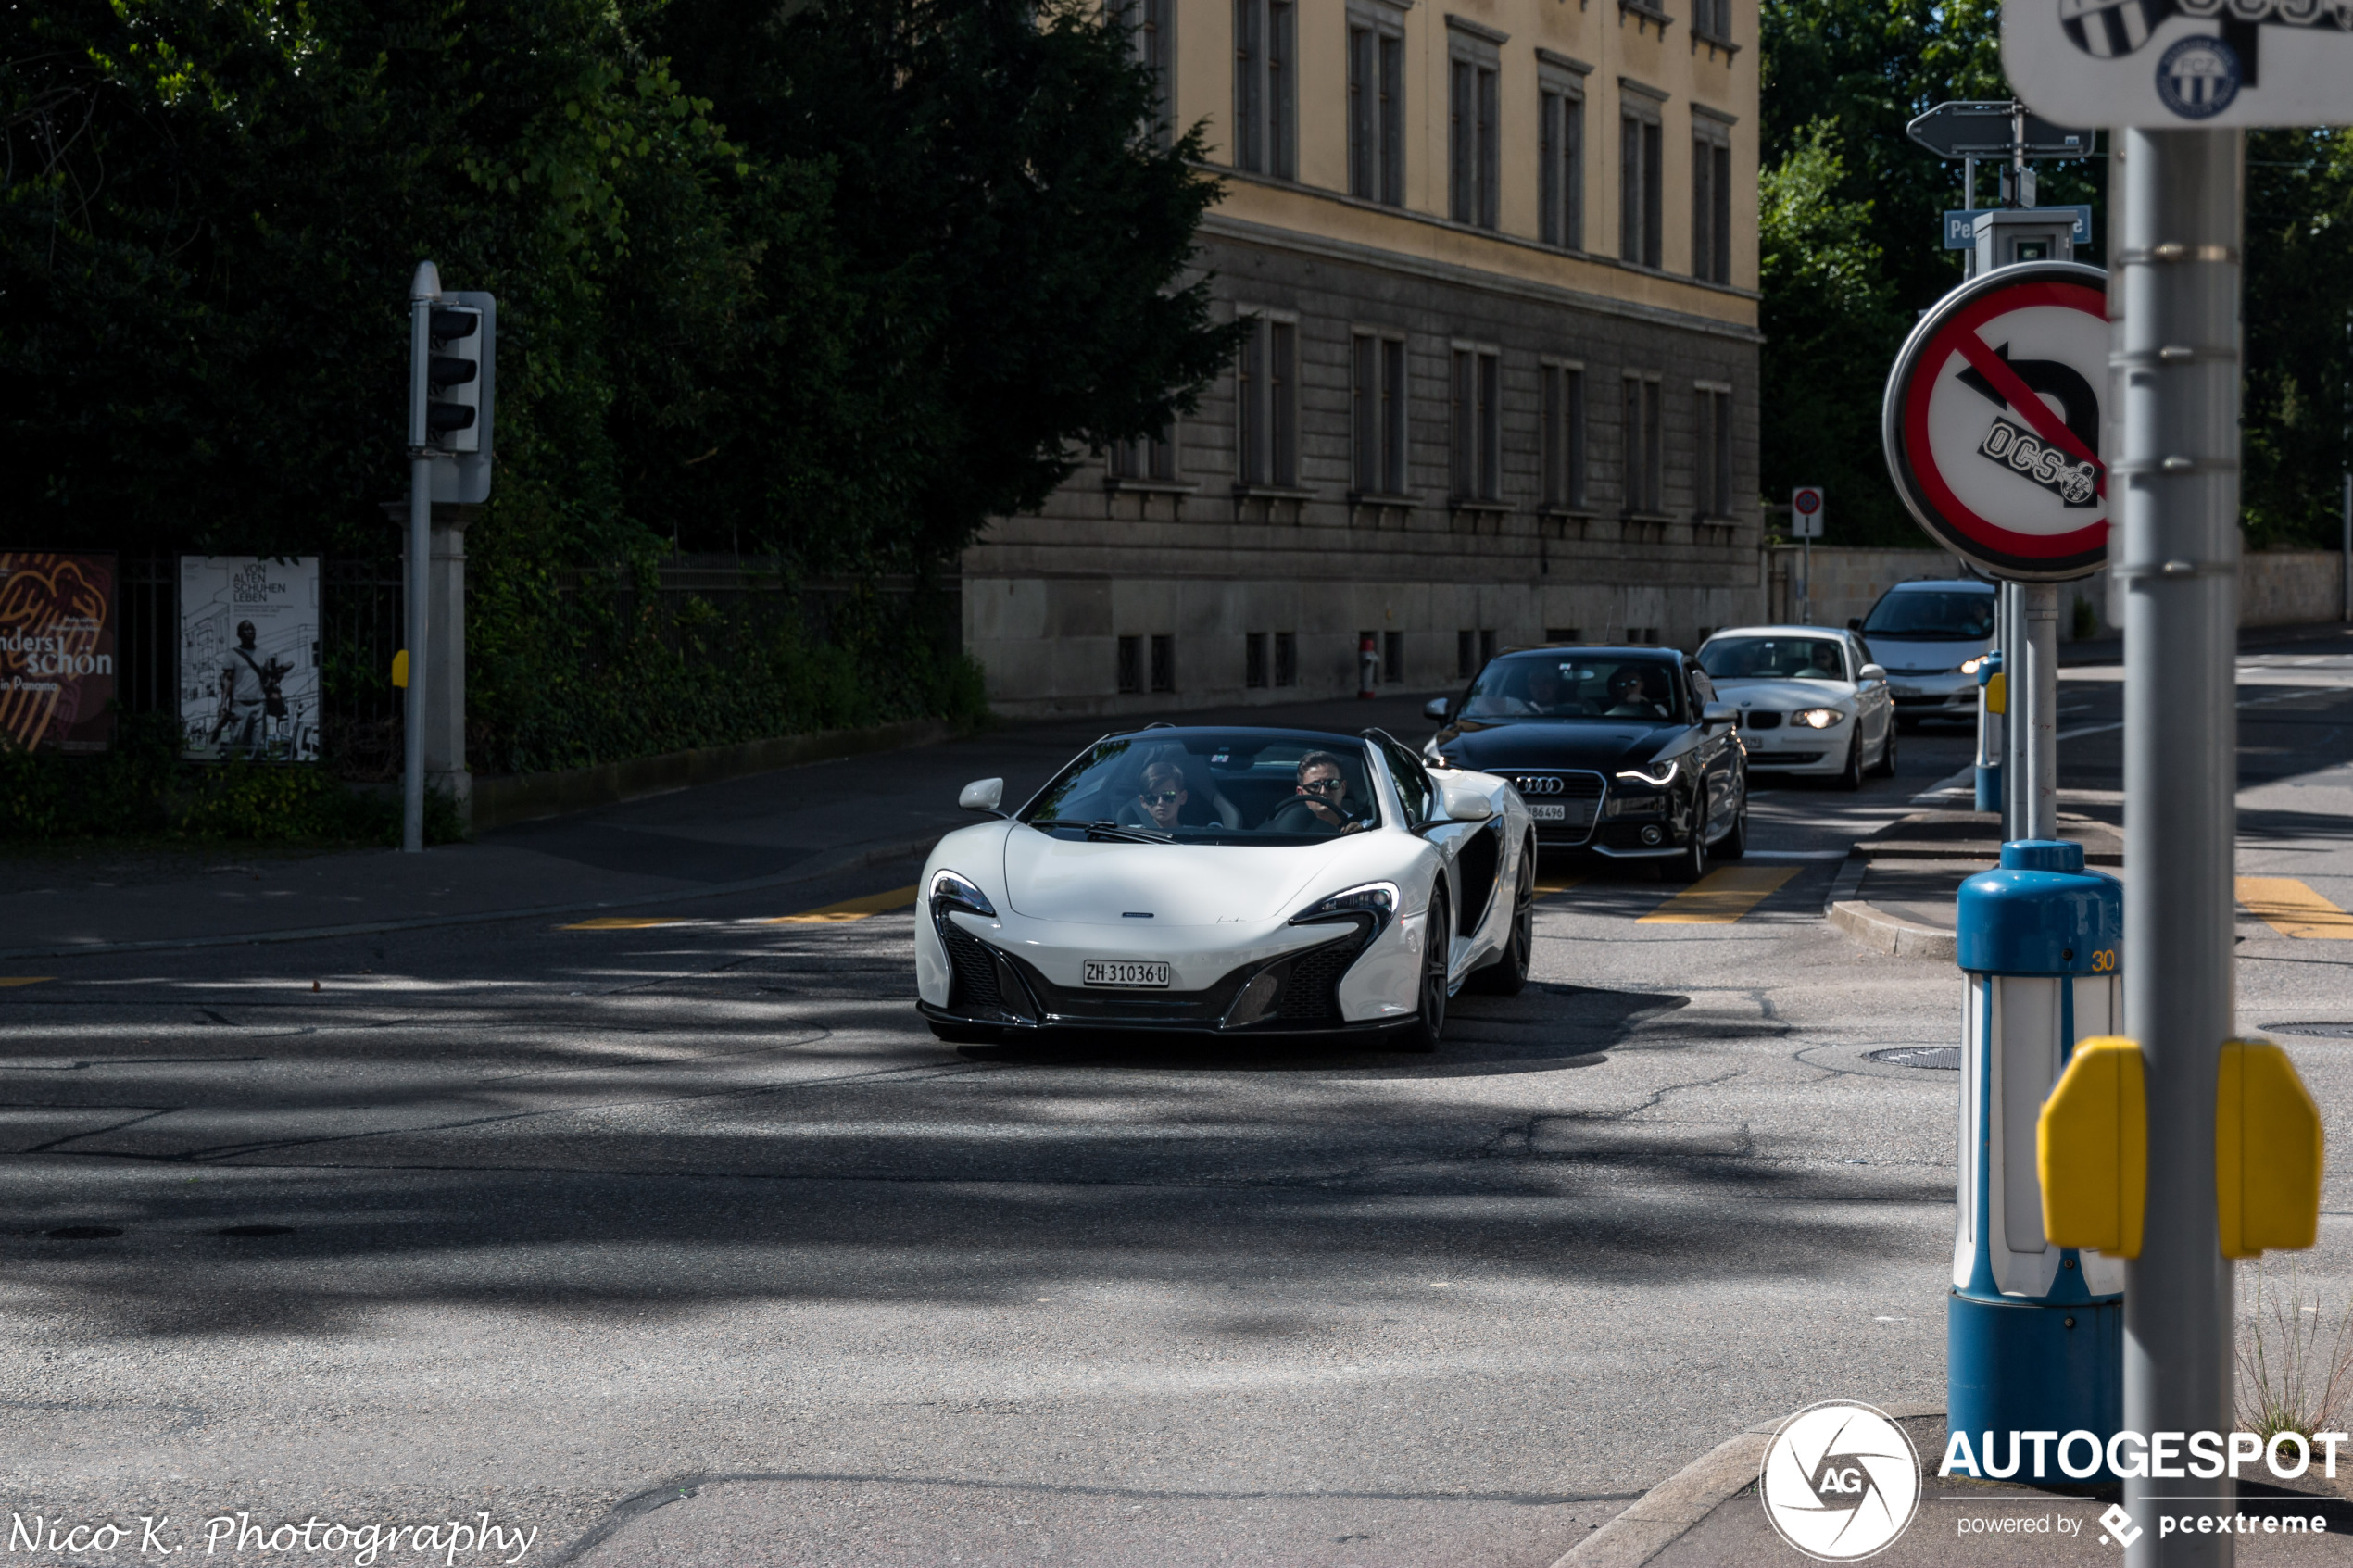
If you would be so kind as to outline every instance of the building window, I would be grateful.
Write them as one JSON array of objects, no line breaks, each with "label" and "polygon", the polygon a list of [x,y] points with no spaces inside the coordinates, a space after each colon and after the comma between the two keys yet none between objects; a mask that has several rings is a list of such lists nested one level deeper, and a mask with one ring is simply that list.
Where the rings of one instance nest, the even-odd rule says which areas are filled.
[{"label": "building window", "polygon": [[1283,632],[1275,634],[1275,684],[1278,687],[1292,687],[1298,684],[1297,637],[1294,632]]},{"label": "building window", "polygon": [[1117,8],[1129,31],[1135,61],[1153,74],[1152,139],[1155,145],[1166,149],[1173,141],[1173,77],[1176,58],[1175,39],[1175,0],[1117,0]]},{"label": "building window", "polygon": [[1731,0],[1692,0],[1692,31],[1703,40],[1724,45],[1731,44]]},{"label": "building window", "polygon": [[1141,637],[1133,635],[1124,635],[1116,638],[1116,685],[1120,695],[1139,694],[1143,690]]},{"label": "building window", "polygon": [[1395,19],[1378,20],[1354,15],[1349,26],[1349,160],[1351,195],[1391,206],[1403,205],[1403,111],[1404,41]]},{"label": "building window", "polygon": [[1587,502],[1585,376],[1581,365],[1555,363],[1542,367],[1542,427],[1541,447],[1544,505],[1555,509],[1580,509]]},{"label": "building window", "polygon": [[1171,693],[1176,690],[1173,635],[1156,634],[1150,638],[1151,688],[1153,693]]},{"label": "building window", "polygon": [[1623,417],[1625,483],[1624,510],[1629,514],[1656,515],[1662,510],[1663,475],[1663,433],[1661,428],[1661,382],[1655,377],[1629,374],[1623,379]]},{"label": "building window", "polygon": [[1109,448],[1107,458],[1108,473],[1115,480],[1172,483],[1176,476],[1174,428],[1173,424],[1151,435],[1115,442]]},{"label": "building window", "polygon": [[1457,500],[1495,501],[1501,497],[1500,356],[1494,349],[1458,345],[1453,351],[1451,402],[1453,496]]},{"label": "building window", "polygon": [[1291,0],[1236,0],[1234,33],[1236,54],[1234,167],[1287,180],[1296,178],[1295,6]]},{"label": "building window", "polygon": [[1352,339],[1352,435],[1353,488],[1361,495],[1395,496],[1404,494],[1406,430],[1405,343],[1400,338],[1361,332]]},{"label": "building window", "polygon": [[1733,410],[1730,388],[1702,384],[1697,390],[1698,418],[1696,468],[1699,515],[1722,519],[1734,514],[1732,462]]},{"label": "building window", "polygon": [[1451,32],[1449,131],[1450,168],[1450,215],[1455,221],[1492,229],[1499,226],[1500,144],[1499,57],[1493,44],[1458,31]]},{"label": "building window", "polygon": [[1472,630],[1460,630],[1457,635],[1457,679],[1467,679],[1477,672],[1477,633]]},{"label": "building window", "polygon": [[1567,628],[1546,628],[1545,638],[1548,643],[1564,644],[1573,644],[1582,641],[1581,628],[1571,627]]},{"label": "building window", "polygon": [[1405,679],[1404,633],[1394,630],[1384,633],[1382,679],[1387,684],[1402,684]]},{"label": "building window", "polygon": [[1705,282],[1730,283],[1731,200],[1731,158],[1728,129],[1720,121],[1693,115],[1692,261],[1692,275]]},{"label": "building window", "polygon": [[1663,194],[1662,179],[1662,129],[1655,105],[1642,99],[1638,107],[1630,103],[1621,116],[1620,258],[1626,262],[1655,269],[1662,266]]},{"label": "building window", "polygon": [[1245,634],[1245,666],[1244,684],[1246,688],[1265,688],[1268,684],[1267,634],[1262,631]]},{"label": "building window", "polygon": [[1242,486],[1295,488],[1298,478],[1298,323],[1259,316],[1252,319],[1237,364],[1238,481]]},{"label": "building window", "polygon": [[1628,627],[1626,642],[1630,645],[1656,645],[1659,640],[1659,629],[1655,627]]},{"label": "building window", "polygon": [[1548,84],[1540,95],[1539,175],[1540,195],[1540,239],[1545,244],[1570,249],[1584,248],[1584,104],[1581,90],[1563,82]]}]

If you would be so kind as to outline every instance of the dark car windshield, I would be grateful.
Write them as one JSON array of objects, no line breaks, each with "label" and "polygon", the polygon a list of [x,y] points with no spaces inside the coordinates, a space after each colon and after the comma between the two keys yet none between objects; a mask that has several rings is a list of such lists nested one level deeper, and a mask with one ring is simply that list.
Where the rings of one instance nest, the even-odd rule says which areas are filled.
[{"label": "dark car windshield", "polygon": [[1671,668],[1658,660],[1551,651],[1504,657],[1491,663],[1477,676],[1458,717],[1470,720],[1538,719],[1668,721],[1681,708]]},{"label": "dark car windshield", "polygon": [[1019,821],[1061,836],[1227,844],[1311,843],[1378,823],[1379,815],[1365,742],[1341,737],[1245,731],[1169,729],[1105,739],[1071,764],[1019,815]]},{"label": "dark car windshield", "polygon": [[1977,641],[1993,636],[1995,601],[1994,594],[1961,591],[1904,591],[1888,593],[1876,605],[1862,629],[1867,635],[1904,638]]},{"label": "dark car windshield", "polygon": [[1699,654],[1699,664],[1716,681],[1804,678],[1841,681],[1846,678],[1841,646],[1835,639],[1804,637],[1720,637],[1709,642]]}]

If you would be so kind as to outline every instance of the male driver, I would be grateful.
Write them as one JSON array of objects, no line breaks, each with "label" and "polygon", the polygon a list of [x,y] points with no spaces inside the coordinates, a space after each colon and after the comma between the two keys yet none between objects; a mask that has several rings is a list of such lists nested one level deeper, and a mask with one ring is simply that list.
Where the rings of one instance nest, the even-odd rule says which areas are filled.
[{"label": "male driver", "polygon": [[1281,805],[1267,824],[1277,832],[1308,834],[1357,832],[1366,825],[1347,809],[1348,784],[1339,760],[1327,751],[1309,751],[1297,763],[1295,798]]},{"label": "male driver", "polygon": [[1607,682],[1611,706],[1604,711],[1607,717],[1655,719],[1667,718],[1667,710],[1655,680],[1655,671],[1637,665],[1621,665]]},{"label": "male driver", "polygon": [[1189,798],[1182,769],[1173,762],[1153,762],[1145,769],[1138,802],[1151,825],[1164,832],[1175,831],[1179,825],[1182,809]]}]

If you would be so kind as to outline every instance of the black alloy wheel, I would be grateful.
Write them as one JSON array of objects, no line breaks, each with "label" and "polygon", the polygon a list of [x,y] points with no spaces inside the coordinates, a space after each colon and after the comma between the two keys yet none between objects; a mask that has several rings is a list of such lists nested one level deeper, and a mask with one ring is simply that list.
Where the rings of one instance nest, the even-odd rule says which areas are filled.
[{"label": "black alloy wheel", "polygon": [[1695,883],[1707,873],[1709,856],[1705,840],[1706,818],[1704,790],[1694,801],[1687,842],[1681,854],[1670,862],[1678,875],[1686,882]]},{"label": "black alloy wheel", "polygon": [[1846,791],[1859,790],[1863,778],[1861,728],[1858,721],[1850,738],[1849,749],[1844,769],[1836,781],[1836,788]]},{"label": "black alloy wheel", "polygon": [[1892,720],[1887,728],[1880,759],[1871,771],[1873,777],[1894,778],[1897,771],[1897,736],[1900,726]]},{"label": "black alloy wheel", "polygon": [[1489,995],[1516,996],[1525,988],[1532,962],[1533,914],[1538,850],[1532,835],[1523,847],[1515,884],[1514,912],[1505,946],[1496,960],[1469,976],[1465,986]]},{"label": "black alloy wheel", "polygon": [[1749,807],[1743,791],[1743,799],[1732,828],[1713,848],[1712,855],[1716,859],[1723,861],[1736,861],[1744,858],[1747,846]]},{"label": "black alloy wheel", "polygon": [[1417,1007],[1415,1017],[1396,1036],[1400,1049],[1421,1053],[1435,1052],[1441,1044],[1449,999],[1448,972],[1453,931],[1449,909],[1442,891],[1433,890],[1425,924],[1425,954],[1416,993]]}]

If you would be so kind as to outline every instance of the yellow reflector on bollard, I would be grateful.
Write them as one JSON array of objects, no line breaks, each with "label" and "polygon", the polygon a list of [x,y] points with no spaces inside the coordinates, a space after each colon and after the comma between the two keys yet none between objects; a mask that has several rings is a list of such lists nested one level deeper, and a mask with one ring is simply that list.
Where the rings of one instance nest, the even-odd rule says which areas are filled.
[{"label": "yellow reflector on bollard", "polygon": [[2230,1259],[2255,1258],[2267,1249],[2302,1249],[2315,1246],[2321,1193],[2323,1135],[2319,1110],[2284,1049],[2271,1042],[2233,1040],[2223,1043],[2219,1062],[2216,1115],[2216,1185],[2221,1251]]},{"label": "yellow reflector on bollard", "polygon": [[2037,1160],[2046,1238],[2055,1245],[2093,1249],[2113,1257],[2137,1258],[2142,1243],[2146,1195],[2147,1139],[2145,1062],[2136,1042],[2126,1038],[2101,1035],[2078,1042],[2069,1065],[2042,1109],[2037,1125]]},{"label": "yellow reflector on bollard", "polygon": [[409,654],[406,648],[396,652],[392,661],[391,673],[391,684],[396,688],[405,688],[409,683]]},{"label": "yellow reflector on bollard", "polygon": [[2006,713],[2006,672],[1995,672],[1988,678],[1984,687],[1984,705],[1988,712],[1999,714]]}]

